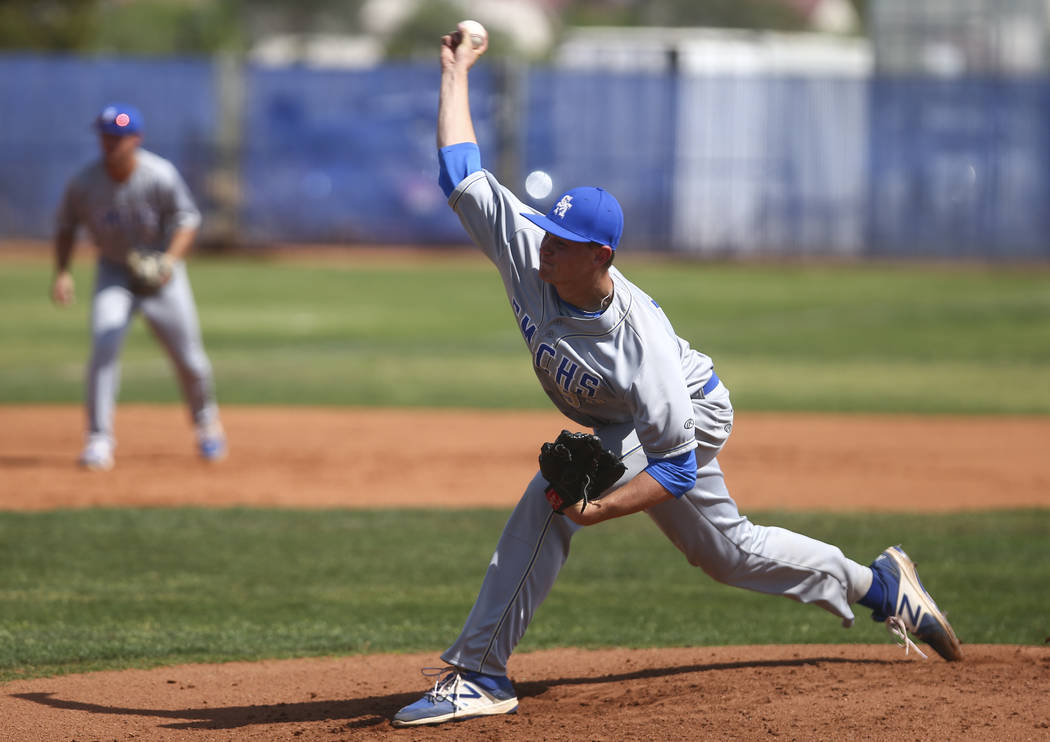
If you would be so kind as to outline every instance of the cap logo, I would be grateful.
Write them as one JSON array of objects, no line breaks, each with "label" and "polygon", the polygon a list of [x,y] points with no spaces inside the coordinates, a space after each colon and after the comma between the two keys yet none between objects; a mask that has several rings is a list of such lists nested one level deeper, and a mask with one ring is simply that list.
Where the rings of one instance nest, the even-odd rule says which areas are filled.
[{"label": "cap logo", "polygon": [[567,212],[573,205],[572,202],[572,196],[568,195],[564,195],[554,208],[553,211],[559,218],[564,219]]},{"label": "cap logo", "polygon": [[118,127],[125,127],[130,123],[130,117],[125,113],[121,113],[116,116],[114,121]]}]

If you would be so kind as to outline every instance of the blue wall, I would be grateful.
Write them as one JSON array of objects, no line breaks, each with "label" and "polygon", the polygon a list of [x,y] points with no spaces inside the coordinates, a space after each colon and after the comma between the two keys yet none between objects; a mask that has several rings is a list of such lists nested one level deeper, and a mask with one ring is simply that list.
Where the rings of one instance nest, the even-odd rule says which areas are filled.
[{"label": "blue wall", "polygon": [[[241,180],[244,201],[239,226],[250,241],[427,243],[464,242],[463,231],[438,186],[434,123],[437,109],[439,74],[435,64],[427,67],[384,67],[363,71],[318,71],[299,68],[247,70],[247,104],[245,109]],[[484,72],[471,76],[477,134],[483,146],[493,139],[488,76]]]},{"label": "blue wall", "polygon": [[875,80],[871,85],[870,229],[869,248],[875,254],[892,255],[1050,257],[1050,87],[1046,80],[970,79],[948,81],[904,78]]},{"label": "blue wall", "polygon": [[[1050,84],[1047,80],[674,77],[639,73],[580,73],[533,67],[510,89],[494,64],[476,69],[471,80],[472,105],[485,166],[503,175],[524,198],[524,174],[539,168],[553,175],[555,191],[533,204],[544,211],[561,191],[579,184],[599,184],[617,195],[627,214],[624,244],[635,249],[674,250],[705,254],[815,254],[1050,258]],[[434,135],[439,71],[436,63],[353,70],[245,67],[240,77],[244,97],[234,175],[239,196],[235,222],[246,243],[463,243],[466,237],[436,184]],[[90,122],[105,101],[136,102],[147,119],[145,146],[174,161],[209,218],[223,202],[216,175],[225,160],[219,148],[220,94],[217,65],[202,59],[146,60],[0,55],[0,237],[50,238],[55,210],[68,177],[97,155]]]}]

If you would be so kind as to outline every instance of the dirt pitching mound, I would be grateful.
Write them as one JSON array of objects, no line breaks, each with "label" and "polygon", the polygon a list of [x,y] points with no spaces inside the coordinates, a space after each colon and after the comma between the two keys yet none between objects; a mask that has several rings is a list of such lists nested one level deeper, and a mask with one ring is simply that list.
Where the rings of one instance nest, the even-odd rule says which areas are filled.
[{"label": "dirt pitching mound", "polygon": [[437,662],[433,656],[376,656],[214,665],[191,665],[143,671],[106,672],[10,683],[2,687],[0,706],[6,740],[208,740],[448,740],[465,739],[517,741],[644,740],[821,740],[846,741],[923,740],[1012,741],[1050,739],[1046,697],[1050,682],[1050,649],[969,645],[962,663],[912,659],[890,643],[883,647],[826,645],[597,651],[545,651],[515,656],[511,672],[520,700],[518,714],[408,730],[393,729],[388,721],[398,708],[417,699],[427,683],[418,668]]}]

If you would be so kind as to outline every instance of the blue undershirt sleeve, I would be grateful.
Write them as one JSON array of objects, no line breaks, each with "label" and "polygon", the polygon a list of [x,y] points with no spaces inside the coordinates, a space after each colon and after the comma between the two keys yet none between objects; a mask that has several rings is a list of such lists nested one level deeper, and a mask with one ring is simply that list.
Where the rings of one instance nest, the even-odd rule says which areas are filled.
[{"label": "blue undershirt sleeve", "polygon": [[691,490],[695,484],[697,476],[695,450],[690,451],[675,457],[664,459],[649,459],[649,465],[644,470],[673,495],[676,499]]},{"label": "blue undershirt sleeve", "polygon": [[439,184],[446,197],[450,197],[456,186],[465,178],[472,173],[481,170],[481,161],[480,150],[477,144],[472,142],[463,142],[439,148]]}]

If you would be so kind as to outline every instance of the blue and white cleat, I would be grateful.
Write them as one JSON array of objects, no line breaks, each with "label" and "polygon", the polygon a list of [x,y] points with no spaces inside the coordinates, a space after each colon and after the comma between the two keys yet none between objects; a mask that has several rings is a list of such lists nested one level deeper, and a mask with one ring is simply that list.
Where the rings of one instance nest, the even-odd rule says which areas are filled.
[{"label": "blue and white cleat", "polygon": [[199,427],[197,431],[197,437],[198,449],[201,459],[207,462],[218,462],[224,460],[227,455],[227,445],[224,431],[220,423],[214,422],[208,425]]},{"label": "blue and white cleat", "polygon": [[[445,673],[435,684],[433,689],[425,693],[420,700],[401,709],[392,720],[393,726],[402,727],[442,723],[448,721],[458,721],[483,716],[516,713],[518,701],[512,684],[506,676],[496,676],[467,671],[452,667],[438,670]],[[436,674],[424,670],[425,675]]]},{"label": "blue and white cleat", "polygon": [[899,546],[888,548],[879,555],[871,566],[877,577],[884,583],[886,600],[882,610],[873,612],[873,620],[886,623],[887,627],[906,649],[914,647],[924,658],[926,656],[907,636],[907,631],[927,644],[947,661],[957,661],[962,659],[960,643],[946,617],[923,586],[916,572],[915,564]]}]

